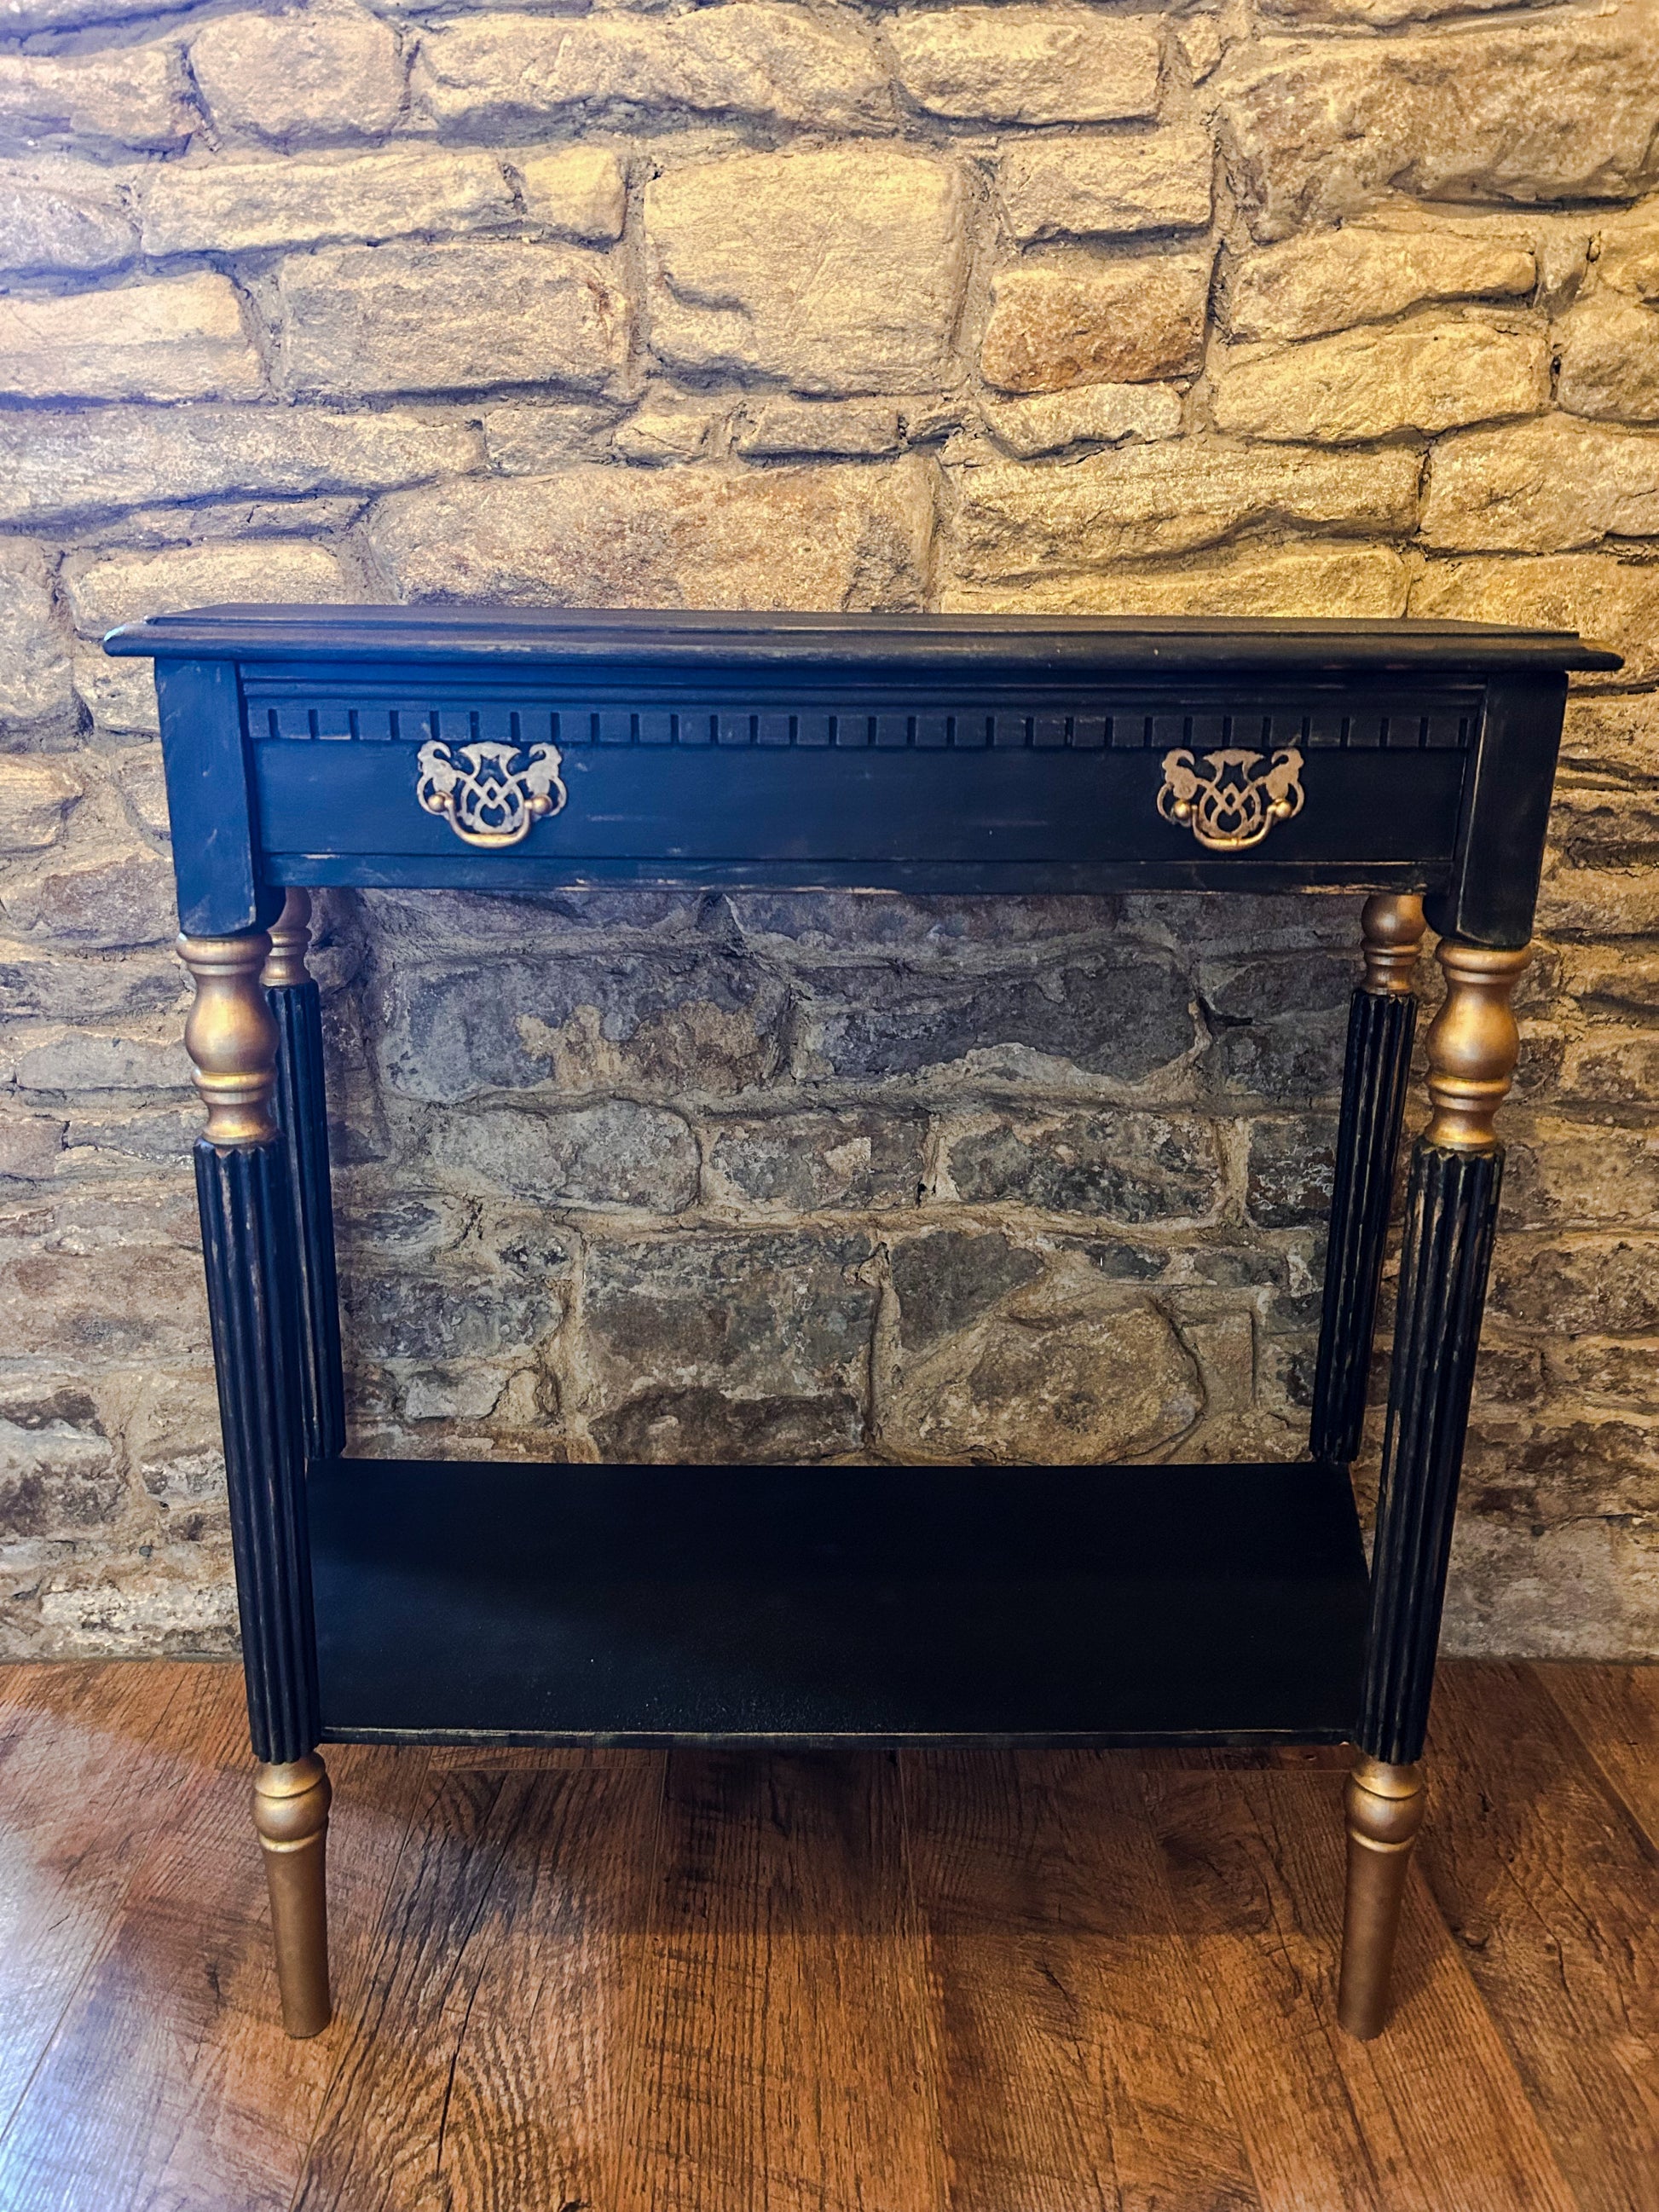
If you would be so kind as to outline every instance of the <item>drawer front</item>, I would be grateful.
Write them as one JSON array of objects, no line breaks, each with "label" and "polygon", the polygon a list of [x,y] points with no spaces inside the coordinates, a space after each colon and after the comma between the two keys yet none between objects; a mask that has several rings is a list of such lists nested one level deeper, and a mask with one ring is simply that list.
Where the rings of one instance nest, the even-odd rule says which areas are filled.
[{"label": "drawer front", "polygon": [[507,856],[563,872],[624,861],[705,869],[728,863],[1000,865],[1133,864],[1226,875],[1230,863],[1336,872],[1376,863],[1450,861],[1457,825],[1464,757],[1458,754],[1331,753],[1254,772],[1182,747],[1172,769],[1155,754],[708,750],[569,750],[538,763],[519,749],[525,779],[502,794],[500,773],[471,779],[459,748],[434,780],[416,746],[260,744],[255,750],[260,841],[270,854],[461,862],[481,884]]}]

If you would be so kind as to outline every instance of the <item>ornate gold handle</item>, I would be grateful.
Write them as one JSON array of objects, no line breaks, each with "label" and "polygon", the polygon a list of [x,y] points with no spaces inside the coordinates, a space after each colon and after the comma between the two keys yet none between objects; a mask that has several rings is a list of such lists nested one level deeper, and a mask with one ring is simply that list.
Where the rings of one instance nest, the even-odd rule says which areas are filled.
[{"label": "ornate gold handle", "polygon": [[433,739],[420,748],[416,798],[423,810],[446,819],[456,836],[469,845],[485,849],[511,848],[524,840],[537,820],[556,815],[567,804],[568,792],[560,775],[561,755],[552,744],[537,744],[525,749],[508,743],[489,741],[454,746]]},{"label": "ornate gold handle", "polygon": [[1262,842],[1276,823],[1293,818],[1302,809],[1304,796],[1300,781],[1304,757],[1297,748],[1284,748],[1269,755],[1245,750],[1224,750],[1196,755],[1187,750],[1172,750],[1163,757],[1164,781],[1158,795],[1158,811],[1164,820],[1190,827],[1196,841],[1206,849],[1222,852],[1243,851]]}]

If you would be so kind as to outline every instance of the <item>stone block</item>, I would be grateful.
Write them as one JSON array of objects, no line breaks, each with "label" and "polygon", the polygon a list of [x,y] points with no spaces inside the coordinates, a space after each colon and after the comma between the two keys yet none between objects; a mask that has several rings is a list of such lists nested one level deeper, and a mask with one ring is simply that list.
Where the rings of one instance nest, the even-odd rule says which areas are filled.
[{"label": "stone block", "polygon": [[62,1160],[67,1125],[61,1117],[40,1114],[9,1112],[0,1116],[0,1177],[24,1180],[49,1180],[56,1175]]},{"label": "stone block", "polygon": [[1353,968],[1351,954],[1327,956],[1302,951],[1236,961],[1206,960],[1200,968],[1200,994],[1212,1032],[1203,1073],[1219,1093],[1242,1093],[1269,1102],[1286,1103],[1334,1096],[1340,1090]]},{"label": "stone block", "polygon": [[733,1233],[703,1230],[693,1234],[624,1243],[596,1242],[589,1252],[583,1285],[582,1319],[596,1414],[611,1413],[647,1390],[714,1389],[736,1398],[804,1401],[861,1394],[869,1358],[878,1291],[867,1278],[873,1247],[857,1232],[765,1231]]},{"label": "stone block", "polygon": [[1659,80],[1653,70],[1654,0],[1617,0],[1607,10],[1419,36],[1324,41],[1287,57],[1273,54],[1231,83],[1222,107],[1236,187],[1255,235],[1264,241],[1351,216],[1389,191],[1432,198],[1520,202],[1632,198],[1654,179]]},{"label": "stone block", "polygon": [[1098,137],[1037,137],[1008,145],[998,164],[999,193],[1011,234],[1024,243],[1066,237],[1125,235],[1164,229],[1203,229],[1211,222],[1214,148],[1208,131],[1185,123],[1141,135]]},{"label": "stone block", "polygon": [[1194,373],[1201,363],[1211,263],[1208,254],[1101,262],[1082,258],[1006,268],[993,276],[990,312],[981,350],[981,371],[987,382],[1000,390],[1018,392],[1049,392],[1082,384],[1144,381]]},{"label": "stone block", "polygon": [[1223,1167],[1212,1127],[1191,1117],[1115,1111],[1013,1121],[969,1131],[947,1141],[944,1161],[958,1197],[970,1204],[1012,1204],[1049,1213],[1095,1215],[1132,1225],[1201,1219],[1212,1212],[1222,1197]]},{"label": "stone block", "polygon": [[[0,542],[0,728],[21,729],[60,721],[70,712],[70,666],[65,644],[53,618],[52,576],[40,549],[27,541]],[[0,799],[0,850],[6,849],[6,802]]]},{"label": "stone block", "polygon": [[903,441],[899,410],[892,404],[878,400],[815,402],[776,399],[760,404],[734,441],[736,451],[748,458],[830,456],[879,458],[896,453]]},{"label": "stone block", "polygon": [[1196,1363],[1163,1312],[1149,1302],[1086,1287],[1045,1295],[1041,1286],[921,1358],[908,1361],[878,1400],[881,1435],[887,1448],[922,1459],[1009,1462],[1050,1465],[1119,1463],[1169,1446],[1192,1427],[1203,1408],[1204,1396]]},{"label": "stone block", "polygon": [[1132,556],[1182,552],[1218,543],[1249,523],[1401,532],[1415,525],[1419,462],[1414,453],[1389,449],[1364,454],[1284,447],[1251,447],[1194,435],[1167,443],[1127,446],[1062,467],[997,464],[951,472],[956,501],[951,532],[958,571],[964,579],[984,580],[1097,568]]},{"label": "stone block", "polygon": [[1659,213],[1648,207],[1607,221],[1597,231],[1594,242],[1597,278],[1600,285],[1655,305],[1659,305]]},{"label": "stone block", "polygon": [[886,21],[901,88],[911,101],[926,112],[949,118],[1009,124],[1087,122],[1150,117],[1156,111],[1161,56],[1160,30],[1156,16],[1115,17],[1056,0],[1043,5],[1018,4],[959,5],[933,10],[902,11]]},{"label": "stone block", "polygon": [[1488,1310],[1498,1318],[1547,1332],[1549,1335],[1650,1334],[1659,1330],[1659,1241],[1650,1233],[1552,1234],[1546,1237],[1522,1233],[1497,1240]]},{"label": "stone block", "polygon": [[1484,228],[1462,231],[1421,227],[1370,228],[1355,224],[1274,246],[1231,263],[1225,286],[1228,326],[1234,341],[1302,339],[1394,318],[1425,303],[1466,298],[1510,298],[1530,294],[1538,282],[1538,264],[1526,240]]},{"label": "stone block", "polygon": [[593,401],[569,401],[544,404],[511,402],[487,409],[483,416],[485,452],[490,470],[504,475],[544,476],[568,461],[599,458],[616,419],[615,408]]},{"label": "stone block", "polygon": [[[1263,0],[1264,11],[1284,24],[1360,30],[1395,27],[1469,13],[1468,0]],[[1523,0],[1480,0],[1484,10],[1525,4]]]},{"label": "stone block", "polygon": [[100,644],[77,641],[73,654],[74,693],[100,735],[158,737],[160,730],[159,709],[152,663],[147,660],[115,659],[106,654]]},{"label": "stone block", "polygon": [[426,1273],[382,1275],[349,1269],[342,1284],[343,1332],[355,1358],[374,1360],[444,1361],[532,1350],[560,1330],[565,1315],[558,1290],[527,1285],[500,1273],[457,1267],[441,1278]]},{"label": "stone block", "polygon": [[680,1115],[629,1100],[606,1100],[589,1107],[543,1113],[506,1109],[471,1112],[451,1121],[428,1141],[434,1171],[459,1176],[547,1206],[640,1208],[670,1215],[690,1205],[696,1194],[699,1162],[696,1140]]},{"label": "stone block", "polygon": [[118,1516],[126,1500],[126,1486],[118,1452],[96,1424],[88,1404],[91,1426],[77,1426],[60,1418],[23,1424],[0,1416],[0,1540],[12,1542],[23,1538],[70,1539],[106,1526]]},{"label": "stone block", "polygon": [[543,957],[532,963],[501,957],[482,964],[397,973],[380,1054],[385,1080],[402,1096],[436,1103],[459,1103],[492,1088],[526,1089],[550,1083],[568,1094],[608,1087],[726,1093],[766,1080],[779,1064],[786,1000],[783,986],[753,961],[713,951]]},{"label": "stone block", "polygon": [[449,245],[333,248],[284,260],[276,272],[280,322],[276,374],[284,390],[301,397],[345,397],[548,383],[597,391],[616,383],[626,366],[629,341],[629,305],[602,258],[578,247],[495,239]]},{"label": "stone block", "polygon": [[401,148],[339,159],[271,160],[160,167],[143,198],[143,248],[148,256],[205,252],[225,253],[335,241],[380,241],[414,233],[441,233],[512,221],[518,212],[501,162],[494,155]]},{"label": "stone block", "polygon": [[264,393],[264,366],[244,327],[240,301],[228,278],[204,271],[115,289],[48,298],[0,297],[0,393],[20,398],[76,398],[112,399],[253,398]]},{"label": "stone block", "polygon": [[933,521],[932,486],[921,464],[902,462],[886,467],[630,471],[577,466],[543,477],[459,483],[381,501],[371,518],[370,539],[399,597],[414,600],[491,599],[530,605],[908,609],[922,605]]},{"label": "stone block", "polygon": [[320,410],[208,406],[172,410],[118,406],[89,410],[0,414],[0,520],[10,524],[67,520],[163,501],[181,501],[258,493],[292,496],[324,491],[386,489],[476,468],[483,460],[483,441],[477,427],[398,412],[346,415]]},{"label": "stone block", "polygon": [[1039,1280],[1045,1269],[1039,1254],[1016,1243],[1003,1232],[942,1229],[894,1244],[890,1263],[891,1281],[899,1303],[899,1342],[907,1354],[923,1351],[980,1321],[1011,1292]]},{"label": "stone block", "polygon": [[1649,1338],[1627,1340],[1592,1338],[1564,1340],[1547,1349],[1551,1380],[1560,1388],[1645,1411],[1651,1404],[1654,1371],[1659,1362],[1659,1342]]},{"label": "stone block", "polygon": [[955,170],[934,159],[898,149],[860,146],[799,154],[749,155],[671,170],[647,186],[645,204],[651,347],[663,362],[699,374],[760,374],[811,394],[930,390],[946,378],[966,264],[961,192]]},{"label": "stone block", "polygon": [[107,557],[73,556],[64,569],[64,587],[75,623],[82,634],[95,639],[114,626],[159,613],[214,603],[329,603],[351,596],[338,557],[331,550],[307,541],[267,539],[247,544],[224,544],[179,547],[152,554],[116,554]]},{"label": "stone block", "polygon": [[1060,450],[1074,443],[1116,444],[1127,439],[1152,440],[1175,437],[1181,424],[1182,393],[1176,386],[1157,384],[1091,384],[1019,400],[985,402],[983,411],[986,423],[999,442],[1023,459]]},{"label": "stone block", "polygon": [[1250,1127],[1246,1201],[1250,1220],[1267,1229],[1299,1228],[1322,1224],[1328,1216],[1334,1177],[1335,1127],[1329,1117],[1267,1117],[1255,1121]]},{"label": "stone block", "polygon": [[854,1209],[890,1211],[915,1206],[924,1171],[926,1120],[916,1115],[854,1109],[720,1121],[709,1130],[706,1197],[713,1205],[777,1213]]},{"label": "stone block", "polygon": [[611,440],[611,451],[626,461],[653,466],[693,460],[708,448],[718,416],[703,408],[672,405],[644,406],[617,425]]},{"label": "stone block", "polygon": [[1551,356],[1548,336],[1542,329],[1503,328],[1471,318],[1423,316],[1390,326],[1365,326],[1265,353],[1231,348],[1219,371],[1214,402],[1215,427],[1225,434],[1293,442],[1345,443],[1369,441],[1407,432],[1427,437],[1461,425],[1528,414],[1548,404]]},{"label": "stone block", "polygon": [[0,898],[7,920],[14,929],[70,946],[102,951],[170,942],[179,929],[171,866],[143,846],[111,844],[25,879],[8,879]]},{"label": "stone block", "polygon": [[114,146],[139,151],[171,152],[181,149],[196,125],[178,46],[167,44],[79,53],[27,53],[13,51],[0,55],[0,131],[13,151],[39,139],[70,138],[83,150]]},{"label": "stone block", "polygon": [[830,1073],[844,1080],[936,1079],[948,1073],[991,1080],[1139,1083],[1183,1058],[1194,1043],[1189,986],[1174,963],[1148,954],[1115,952],[1057,959],[1040,971],[980,975],[874,969],[848,971],[835,991],[832,978],[815,979],[812,998],[797,1013],[796,1054],[799,1073]]},{"label": "stone block", "polygon": [[800,1466],[854,1453],[864,1439],[862,1404],[850,1391],[830,1391],[811,1396],[738,1397],[706,1388],[647,1389],[591,1419],[588,1427],[603,1462],[624,1464]]},{"label": "stone block", "polygon": [[1604,538],[1659,536],[1659,434],[1610,428],[1553,415],[1498,430],[1473,432],[1438,442],[1431,453],[1423,501],[1422,533],[1427,544],[1447,550],[1555,552],[1594,546]]},{"label": "stone block", "polygon": [[942,611],[1079,614],[1203,615],[1222,607],[1240,617],[1310,616],[1351,620],[1390,619],[1405,613],[1410,577],[1401,554],[1388,547],[1367,545],[1261,547],[1249,545],[1204,551],[1180,562],[1118,564],[1080,574],[1046,574],[990,584],[947,580],[940,593]]},{"label": "stone block", "polygon": [[[1628,686],[1659,681],[1659,568],[1595,554],[1567,553],[1522,561],[1474,557],[1431,562],[1413,586],[1410,607],[1413,616],[1575,630],[1624,654],[1626,666],[1615,680]],[[1580,678],[1580,683],[1606,683],[1606,678]]]},{"label": "stone block", "polygon": [[389,23],[354,5],[324,4],[272,15],[240,12],[212,19],[191,39],[189,48],[191,73],[219,131],[228,135],[248,134],[289,143],[380,136],[395,127],[404,106],[406,72],[397,33]]},{"label": "stone block", "polygon": [[46,1357],[104,1364],[202,1360],[206,1355],[209,1331],[200,1255],[159,1240],[153,1243],[109,1243],[79,1249],[25,1246],[11,1255],[0,1275],[0,1334],[12,1358]]},{"label": "stone block", "polygon": [[1610,290],[1601,290],[1577,302],[1556,328],[1560,362],[1558,396],[1562,407],[1581,416],[1636,422],[1659,422],[1659,307]]},{"label": "stone block", "polygon": [[1560,761],[1563,771],[1638,784],[1659,782],[1659,694],[1632,697],[1596,698],[1577,696],[1569,697],[1563,732]]},{"label": "stone block", "polygon": [[116,268],[131,258],[137,248],[137,230],[123,203],[120,177],[94,163],[59,161],[7,164],[0,172],[0,270],[20,274],[43,271],[90,273]]},{"label": "stone block", "polygon": [[1526,1122],[1507,1132],[1501,1227],[1544,1229],[1659,1229],[1659,1137],[1643,1131],[1598,1125],[1589,1129],[1553,1119],[1541,1123]]},{"label": "stone block", "polygon": [[627,206],[627,173],[621,157],[611,148],[576,145],[510,156],[527,216],[534,222],[557,232],[596,245],[614,242],[623,235]]},{"label": "stone block", "polygon": [[42,851],[58,842],[65,820],[83,793],[82,779],[69,763],[54,757],[25,754],[0,753],[0,854],[13,854]]},{"label": "stone block", "polygon": [[735,0],[664,18],[617,12],[574,21],[514,13],[488,14],[428,30],[422,38],[414,76],[415,102],[441,130],[487,132],[524,126],[577,109],[680,110],[696,115],[751,117],[782,124],[857,128],[890,114],[890,92],[867,33],[848,9],[819,14],[770,0]]}]

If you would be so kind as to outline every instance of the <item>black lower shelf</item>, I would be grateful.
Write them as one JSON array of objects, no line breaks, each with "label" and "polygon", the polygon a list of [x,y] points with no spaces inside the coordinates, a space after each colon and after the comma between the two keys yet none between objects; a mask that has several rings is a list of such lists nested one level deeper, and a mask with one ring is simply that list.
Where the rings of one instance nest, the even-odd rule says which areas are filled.
[{"label": "black lower shelf", "polygon": [[309,1493],[325,1736],[331,1740],[885,1742],[956,1741],[1093,1743],[1343,1740],[1353,1725],[1368,1582],[1352,1495],[1343,1471],[1315,1464],[1063,1469],[963,1468],[676,1468],[337,1459],[313,1465]]}]

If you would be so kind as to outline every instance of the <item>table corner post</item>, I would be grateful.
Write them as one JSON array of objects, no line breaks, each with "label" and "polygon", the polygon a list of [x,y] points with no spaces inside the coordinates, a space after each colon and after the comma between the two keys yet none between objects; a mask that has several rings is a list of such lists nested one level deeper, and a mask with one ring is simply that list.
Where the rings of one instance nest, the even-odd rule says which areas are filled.
[{"label": "table corner post", "polygon": [[295,2037],[317,2033],[330,2018],[323,1869],[328,1790],[315,1747],[321,1732],[306,1499],[299,1290],[294,1262],[295,1212],[287,1161],[274,1110],[279,1034],[261,981],[271,945],[265,930],[256,928],[219,935],[182,934],[178,947],[196,987],[184,1036],[208,1118],[194,1152],[209,1307],[223,1437],[255,1781],[256,1826],[265,1852],[284,2026]]},{"label": "table corner post", "polygon": [[1444,937],[1437,950],[1448,991],[1427,1037],[1431,1120],[1413,1150],[1407,1212],[1355,1767],[1348,1788],[1348,1874],[1339,2017],[1350,2033],[1368,2040],[1386,2024],[1392,1963],[1411,1852],[1425,1808],[1421,1768],[1462,1461],[1504,1163],[1494,1118],[1509,1089],[1520,1044],[1510,994],[1529,959],[1529,947],[1494,948]]}]

